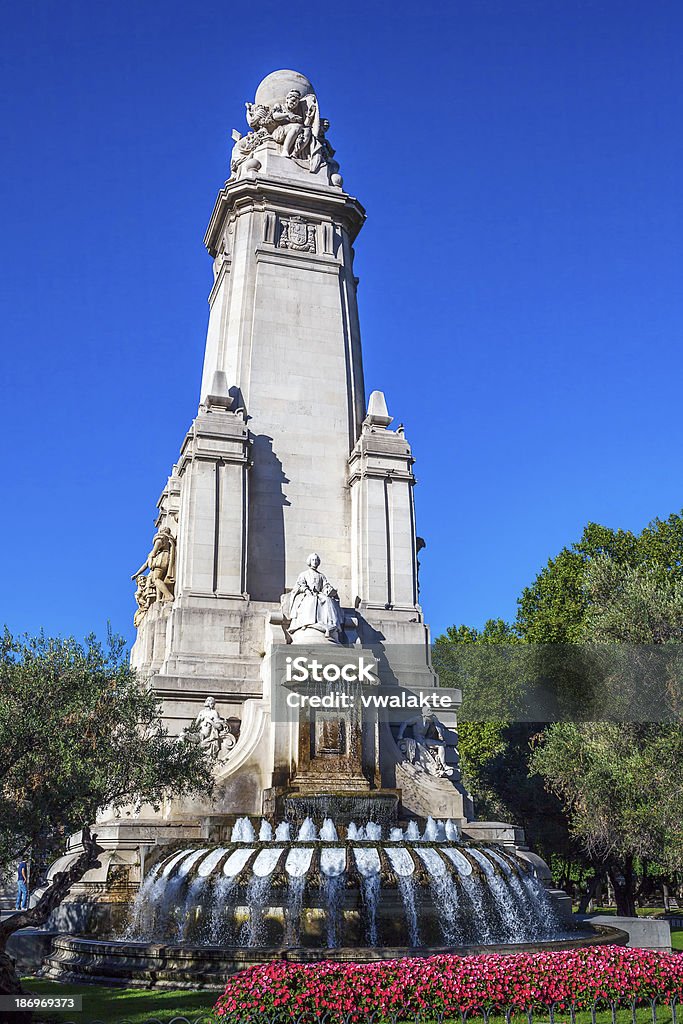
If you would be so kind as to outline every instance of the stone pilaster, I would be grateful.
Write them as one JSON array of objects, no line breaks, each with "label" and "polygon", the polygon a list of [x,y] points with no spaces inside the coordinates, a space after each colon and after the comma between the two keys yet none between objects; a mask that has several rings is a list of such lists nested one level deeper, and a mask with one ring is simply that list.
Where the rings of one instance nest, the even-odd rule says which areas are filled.
[{"label": "stone pilaster", "polygon": [[246,571],[249,440],[243,410],[232,411],[209,404],[202,406],[184,441],[178,466],[178,476],[181,482],[181,500],[180,519],[183,524],[191,523],[194,528],[181,530],[179,538],[176,598],[197,597],[246,599]]},{"label": "stone pilaster", "polygon": [[349,478],[352,500],[352,586],[356,602],[369,611],[406,611],[414,614],[417,607],[417,565],[413,490],[415,479],[412,471],[413,459],[410,447],[401,431],[388,430],[391,419],[387,414],[383,394],[374,391],[361,433],[349,460]]}]

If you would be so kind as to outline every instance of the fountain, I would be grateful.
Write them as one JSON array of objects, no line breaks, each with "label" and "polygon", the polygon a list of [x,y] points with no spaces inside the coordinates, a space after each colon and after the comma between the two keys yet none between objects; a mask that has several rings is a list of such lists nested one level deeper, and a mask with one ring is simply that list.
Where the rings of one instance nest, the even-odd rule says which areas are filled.
[{"label": "fountain", "polygon": [[421,833],[415,821],[385,830],[377,822],[351,823],[338,829],[329,817],[319,827],[308,817],[294,834],[289,823],[253,822],[244,816],[234,823],[230,841],[171,851],[161,848],[133,903],[124,932],[115,940],[57,939],[46,973],[64,980],[104,980],[108,983],[215,986],[231,971],[273,958],[296,960],[341,958],[357,961],[447,951],[461,953],[547,949],[625,941],[626,936],[614,929],[578,929],[562,912],[527,862],[504,847],[478,845],[461,840],[452,822],[429,818]]},{"label": "fountain", "polygon": [[[395,430],[381,390],[365,399],[353,247],[366,215],[359,201],[345,191],[311,83],[300,73],[279,70],[266,78],[247,107],[248,135],[235,131],[229,178],[221,190],[204,240],[215,264],[200,405],[160,499],[153,547],[136,575],[133,666],[160,697],[168,727],[202,746],[214,767],[216,786],[212,798],[186,797],[162,805],[103,811],[94,827],[104,854],[60,908],[49,972],[63,979],[104,979],[127,984],[220,985],[227,971],[275,957],[367,959],[448,949],[461,951],[601,941],[601,934],[574,933],[546,865],[527,848],[521,828],[500,822],[478,822],[459,770],[456,727],[461,691],[441,687],[431,661],[429,632],[419,600],[413,454],[401,424]],[[65,868],[80,852],[76,837],[53,870]],[[363,122],[362,135],[381,128]]]}]

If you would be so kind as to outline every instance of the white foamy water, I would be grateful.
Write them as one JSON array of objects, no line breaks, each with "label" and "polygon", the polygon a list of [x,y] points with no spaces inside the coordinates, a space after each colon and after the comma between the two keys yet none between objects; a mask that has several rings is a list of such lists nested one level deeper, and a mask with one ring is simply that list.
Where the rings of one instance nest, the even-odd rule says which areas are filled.
[{"label": "white foamy water", "polygon": [[459,827],[449,818],[445,823],[445,833],[447,841],[455,842],[459,841],[461,835]]},{"label": "white foamy water", "polygon": [[416,847],[415,852],[421,858],[431,876],[441,876],[446,875],[447,871],[446,866],[441,857],[435,850],[428,848],[424,848]]},{"label": "white foamy water", "polygon": [[241,842],[254,842],[256,838],[256,834],[250,819],[246,817],[242,817],[237,819],[233,828],[231,837],[232,843]]},{"label": "white foamy water", "polygon": [[285,847],[270,847],[261,851],[257,856],[252,866],[252,871],[255,876],[260,877],[264,877],[269,875],[274,871],[278,861]]},{"label": "white foamy water", "polygon": [[164,866],[161,873],[161,877],[166,878],[177,864],[186,856],[192,852],[191,849],[185,849],[171,858]]},{"label": "white foamy water", "polygon": [[375,875],[379,875],[381,864],[378,852],[374,849],[357,848],[353,848],[356,865],[360,875],[365,878]]},{"label": "white foamy water", "polygon": [[473,847],[468,847],[467,850],[468,854],[480,865],[488,877],[492,877],[495,873],[494,868],[490,860],[479,850]]},{"label": "white foamy water", "polygon": [[278,824],[275,830],[275,841],[282,842],[287,842],[291,841],[291,827],[289,822],[283,821]]},{"label": "white foamy water", "polygon": [[181,862],[178,870],[177,877],[182,878],[186,876],[199,859],[206,855],[210,851],[206,848],[196,850]]},{"label": "white foamy water", "polygon": [[295,877],[299,877],[306,874],[310,866],[314,848],[308,847],[303,848],[294,848],[289,851],[285,864],[285,870],[288,875]]},{"label": "white foamy water", "polygon": [[445,841],[446,837],[445,828],[442,822],[436,821],[430,816],[428,818],[422,838],[424,841],[433,842],[438,842]]},{"label": "white foamy water", "polygon": [[414,872],[415,868],[414,861],[406,849],[388,847],[384,850],[397,876],[404,877],[410,877]]},{"label": "white foamy water", "polygon": [[500,866],[506,876],[509,877],[512,875],[512,869],[508,862],[494,850],[487,848],[485,852],[487,857]]},{"label": "white foamy water", "polygon": [[343,848],[333,847],[331,848],[323,847],[321,851],[320,860],[320,868],[323,875],[330,877],[335,877],[342,874],[346,868],[346,850]]},{"label": "white foamy water", "polygon": [[317,830],[313,820],[309,817],[307,817],[302,824],[297,835],[297,841],[315,841],[318,837]]},{"label": "white foamy water", "polygon": [[197,873],[199,877],[206,877],[211,874],[223,856],[228,853],[228,848],[222,847],[209,854],[198,867]]},{"label": "white foamy water", "polygon": [[472,876],[473,868],[470,862],[457,850],[448,847],[444,847],[443,853],[449,858],[454,865],[458,873],[462,877]]},{"label": "white foamy water", "polygon": [[273,840],[273,829],[269,822],[262,818],[258,837],[260,842],[269,842]]},{"label": "white foamy water", "polygon": [[223,872],[226,877],[233,877],[239,874],[245,866],[254,852],[254,848],[244,848],[233,851],[226,861],[223,868]]},{"label": "white foamy water", "polygon": [[324,841],[335,842],[339,839],[337,831],[333,821],[329,818],[325,818],[320,831],[320,839]]}]

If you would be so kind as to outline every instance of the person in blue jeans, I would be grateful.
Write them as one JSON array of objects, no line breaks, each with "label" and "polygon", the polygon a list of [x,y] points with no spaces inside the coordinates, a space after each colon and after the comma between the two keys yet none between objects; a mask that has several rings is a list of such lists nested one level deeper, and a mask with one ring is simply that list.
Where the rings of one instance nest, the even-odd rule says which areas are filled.
[{"label": "person in blue jeans", "polygon": [[16,910],[28,909],[29,902],[28,883],[28,866],[26,860],[21,860],[18,865],[18,881],[17,883],[18,889],[16,901]]}]

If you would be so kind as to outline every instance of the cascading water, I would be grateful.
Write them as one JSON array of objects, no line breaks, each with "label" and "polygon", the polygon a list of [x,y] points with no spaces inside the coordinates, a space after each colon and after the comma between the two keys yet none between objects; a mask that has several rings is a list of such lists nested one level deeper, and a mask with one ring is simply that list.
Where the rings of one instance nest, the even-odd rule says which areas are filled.
[{"label": "cascading water", "polygon": [[371,848],[355,847],[353,851],[357,870],[361,880],[361,885],[366,913],[366,933],[368,945],[374,946],[378,945],[377,913],[377,907],[380,894],[380,877],[381,863],[377,850]]},{"label": "cascading water", "polygon": [[231,877],[219,877],[214,883],[206,923],[199,937],[199,944],[215,946],[228,945],[233,941],[232,922],[232,916],[229,910],[231,906],[237,878]]},{"label": "cascading water", "polygon": [[455,945],[462,941],[459,910],[459,899],[453,876],[448,871],[445,862],[435,849],[429,847],[424,849],[417,848],[418,856],[423,860],[429,874],[429,883],[438,912],[444,943],[448,945]]},{"label": "cascading water", "polygon": [[288,889],[285,938],[287,943],[292,946],[298,945],[300,930],[299,925],[306,882],[306,875],[295,876],[290,874],[288,884]]},{"label": "cascading water", "polygon": [[529,934],[525,927],[524,917],[518,902],[509,898],[509,887],[503,877],[492,869],[490,874],[486,873],[485,880],[491,891],[493,897],[493,901],[502,921],[504,941],[515,943],[523,942],[525,935]]},{"label": "cascading water", "polygon": [[514,875],[511,886],[512,890],[529,909],[529,914],[537,933],[539,942],[550,939],[562,929],[563,925],[560,915],[547,896],[540,882],[532,876],[526,874],[519,877]]},{"label": "cascading water", "polygon": [[487,849],[486,853],[488,858],[501,867],[506,877],[510,898],[520,918],[523,933],[533,935],[535,939],[540,940],[549,936],[552,929],[548,929],[545,916],[542,909],[543,905],[537,899],[529,898],[529,894],[525,889],[517,873],[505,858],[495,850]]},{"label": "cascading water", "polygon": [[187,889],[187,893],[178,924],[177,942],[190,941],[193,930],[197,927],[199,914],[203,911],[202,894],[207,885],[207,878],[198,876],[192,880]]},{"label": "cascading water", "polygon": [[[410,946],[417,947],[420,943],[418,918],[415,901],[415,893],[414,876],[415,868],[413,860],[407,850],[401,847],[396,848],[386,847],[386,854],[396,875],[398,887],[400,892],[408,929]],[[402,830],[391,830],[399,832]]]},{"label": "cascading water", "polygon": [[461,841],[458,827],[451,821],[428,819],[422,831],[413,820],[403,829],[370,820],[349,824],[342,832],[329,816],[318,825],[309,815],[296,828],[289,822],[272,823],[241,818],[234,823],[229,843],[175,851],[153,867],[137,893],[125,939],[253,949],[272,945],[325,947],[356,946],[487,945],[498,943],[533,943],[570,936],[540,883],[510,850],[479,847]]},{"label": "cascading water", "polygon": [[238,944],[250,947],[266,945],[265,938],[265,930],[264,913],[267,903],[267,899],[271,886],[271,877],[267,875],[262,877],[253,876],[248,885],[246,895],[246,900],[249,911],[248,920],[243,924]]},{"label": "cascading water", "polygon": [[[341,924],[342,898],[346,883],[346,850],[338,846],[322,848],[320,854],[320,868],[324,898],[323,903],[326,913],[326,948],[334,948],[340,944]],[[327,819],[321,830],[321,840],[325,831],[330,841],[337,841],[338,837],[333,823]]]},{"label": "cascading water", "polygon": [[161,874],[162,863],[158,863],[151,870],[141,885],[132,909],[128,924],[121,937],[125,940],[134,940],[142,938],[154,930],[154,918],[158,904],[164,891],[164,884],[160,876]]}]

